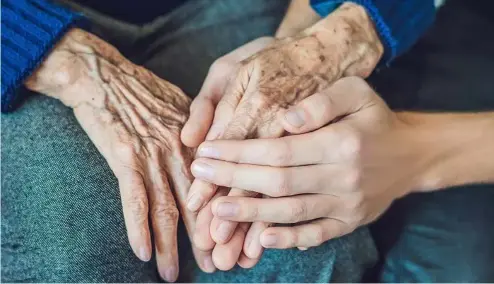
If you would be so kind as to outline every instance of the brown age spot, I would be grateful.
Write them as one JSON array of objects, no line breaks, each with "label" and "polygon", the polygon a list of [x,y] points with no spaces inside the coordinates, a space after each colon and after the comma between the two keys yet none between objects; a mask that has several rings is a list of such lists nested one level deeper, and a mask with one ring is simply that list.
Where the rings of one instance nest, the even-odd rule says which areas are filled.
[{"label": "brown age spot", "polygon": [[325,57],[324,55],[320,55],[319,58],[321,62],[324,62],[326,58]]},{"label": "brown age spot", "polygon": [[287,76],[287,73],[284,71],[280,71],[280,70],[276,72],[275,75],[277,77],[283,77]]}]

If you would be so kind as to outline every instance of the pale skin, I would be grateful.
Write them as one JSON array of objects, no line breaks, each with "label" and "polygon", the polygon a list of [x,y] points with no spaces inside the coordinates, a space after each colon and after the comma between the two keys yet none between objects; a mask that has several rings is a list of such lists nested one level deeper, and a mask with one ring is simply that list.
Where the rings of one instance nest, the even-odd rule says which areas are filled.
[{"label": "pale skin", "polygon": [[494,112],[472,113],[429,113],[393,112],[373,90],[361,78],[352,77],[339,80],[331,87],[303,100],[287,111],[299,113],[304,124],[295,126],[283,116],[280,122],[286,131],[295,135],[280,138],[238,141],[226,140],[207,141],[201,144],[197,153],[198,158],[192,165],[193,173],[196,178],[222,186],[241,188],[272,197],[268,199],[226,196],[217,198],[212,202],[211,211],[218,219],[242,222],[265,222],[283,224],[305,223],[298,225],[266,228],[260,236],[260,244],[266,248],[312,247],[349,233],[361,226],[373,221],[385,211],[393,201],[411,193],[441,190],[453,186],[475,183],[494,183]]},{"label": "pale skin", "polygon": [[[264,138],[281,137],[285,131],[278,118],[284,115],[286,109],[328,87],[337,79],[347,76],[369,77],[382,55],[383,48],[372,22],[363,8],[355,4],[346,3],[326,18],[320,19],[311,11],[307,1],[294,1],[277,34],[280,39],[258,39],[217,60],[212,66],[201,91],[190,107],[190,117],[185,125],[181,135],[183,143],[190,147],[196,147],[205,140],[229,139]],[[198,248],[207,251],[212,251],[213,265],[222,270],[229,270],[237,263],[245,268],[253,267],[261,256],[263,248],[259,242],[259,236],[270,224],[265,222],[241,223],[229,220],[221,220],[213,215],[210,201],[223,195],[259,197],[258,193],[237,188],[217,190],[217,185],[196,178],[192,185],[187,198],[187,209],[198,213],[193,242]],[[306,17],[299,17],[299,22],[294,22],[296,9],[304,9]],[[291,117],[292,121],[298,117]]]},{"label": "pale skin", "polygon": [[[154,250],[159,272],[162,278],[168,281],[175,281],[178,275],[177,228],[179,209],[185,208],[185,199],[192,180],[189,167],[194,152],[182,145],[179,138],[180,132],[187,118],[190,100],[179,88],[160,78],[144,68],[136,65],[127,60],[112,46],[95,36],[79,29],[74,29],[69,31],[46,58],[42,64],[25,83],[27,88],[57,99],[72,109],[79,123],[105,159],[118,180],[121,196],[124,217],[130,244],[137,257],[144,261],[149,261]],[[215,270],[210,254],[193,248],[198,265],[207,273]],[[183,219],[190,234],[195,226],[196,215],[188,210],[181,210]],[[150,233],[154,234],[155,243],[153,248]]]}]

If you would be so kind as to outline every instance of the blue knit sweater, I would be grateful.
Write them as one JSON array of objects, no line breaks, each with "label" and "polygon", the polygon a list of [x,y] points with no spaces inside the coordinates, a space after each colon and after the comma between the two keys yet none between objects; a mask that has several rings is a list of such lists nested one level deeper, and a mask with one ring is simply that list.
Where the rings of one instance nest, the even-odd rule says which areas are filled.
[{"label": "blue knit sweater", "polygon": [[[22,86],[22,82],[30,75],[65,32],[75,25],[81,24],[82,15],[53,4],[46,0],[2,0],[1,19],[2,30],[1,49],[1,111],[6,112],[13,110],[20,98],[16,91]],[[386,49],[384,61],[388,62],[409,49],[433,22],[435,11],[433,0],[349,0],[365,7],[373,20]],[[312,7],[322,16],[326,16],[345,0],[311,0]]]}]

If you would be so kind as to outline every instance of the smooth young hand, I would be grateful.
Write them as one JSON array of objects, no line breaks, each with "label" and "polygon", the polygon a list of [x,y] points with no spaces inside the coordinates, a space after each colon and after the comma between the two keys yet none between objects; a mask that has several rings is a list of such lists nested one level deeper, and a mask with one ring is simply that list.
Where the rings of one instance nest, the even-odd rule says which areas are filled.
[{"label": "smooth young hand", "polygon": [[[221,186],[241,188],[271,197],[266,199],[226,196],[215,199],[211,206],[212,213],[219,219],[241,222],[264,222],[286,224],[305,222],[299,225],[266,228],[259,239],[264,248],[310,247],[319,245],[324,241],[350,233],[359,226],[373,221],[387,209],[394,200],[423,185],[424,174],[435,159],[425,150],[424,143],[413,143],[414,125],[390,110],[387,106],[362,79],[356,77],[342,78],[331,87],[302,101],[288,111],[281,123],[287,131],[294,134],[307,133],[275,139],[262,139],[238,141],[208,141],[201,144],[197,153],[200,158],[194,161],[192,168],[201,168],[201,171],[192,171],[196,178]],[[299,117],[299,122],[296,126],[290,122],[288,113]]]}]

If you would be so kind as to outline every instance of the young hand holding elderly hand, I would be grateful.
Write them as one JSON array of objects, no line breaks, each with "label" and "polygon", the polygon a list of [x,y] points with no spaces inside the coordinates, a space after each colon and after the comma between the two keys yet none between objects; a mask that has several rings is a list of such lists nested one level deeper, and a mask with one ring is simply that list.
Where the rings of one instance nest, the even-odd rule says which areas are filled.
[{"label": "young hand holding elderly hand", "polygon": [[[394,200],[414,191],[425,191],[472,182],[489,182],[494,180],[494,160],[485,158],[494,154],[491,143],[494,139],[494,113],[462,114],[429,114],[392,112],[363,79],[352,77],[339,80],[331,87],[302,101],[290,109],[281,121],[286,131],[293,134],[306,133],[281,138],[237,141],[207,141],[200,146],[197,153],[199,157],[192,165],[192,172],[195,177],[221,186],[241,188],[266,195],[275,198],[263,199],[227,196],[217,198],[212,202],[211,209],[216,218],[241,222],[265,222],[282,224],[305,223],[292,226],[278,226],[265,229],[260,237],[261,246],[268,248],[310,247],[319,245],[325,241],[351,232],[359,226],[371,222],[384,212]],[[288,113],[299,118],[299,123],[295,126],[288,118]]]},{"label": "young hand holding elderly hand", "polygon": [[[273,138],[283,136],[284,129],[278,118],[286,108],[324,89],[339,78],[352,75],[366,77],[371,73],[383,53],[383,47],[374,29],[373,24],[362,7],[354,4],[344,4],[338,10],[309,28],[296,35],[280,39],[262,39],[252,42],[221,58],[212,66],[200,93],[191,105],[191,114],[182,132],[182,140],[187,146],[197,147],[203,140],[261,138]],[[209,200],[227,194],[231,196],[258,196],[256,192],[248,192],[235,187],[230,191],[224,189],[217,191],[216,184],[197,179],[193,183],[188,196],[187,205],[191,211],[199,211],[194,238],[196,246],[206,251],[213,250],[213,262],[220,269],[227,270],[233,267],[237,261],[244,267],[251,267],[256,263],[262,252],[262,247],[258,241],[258,237],[268,224],[261,222],[240,224],[237,230],[237,222],[217,219],[211,212]]]}]

